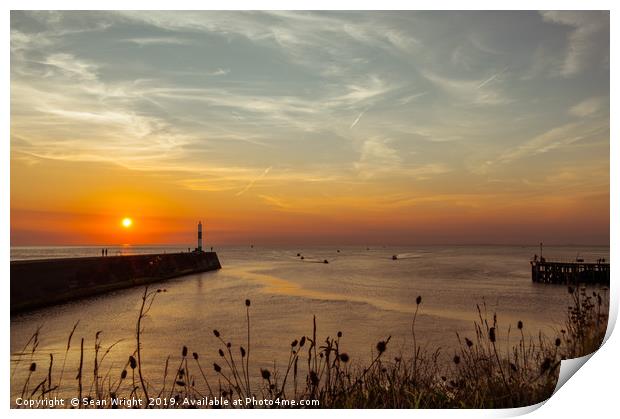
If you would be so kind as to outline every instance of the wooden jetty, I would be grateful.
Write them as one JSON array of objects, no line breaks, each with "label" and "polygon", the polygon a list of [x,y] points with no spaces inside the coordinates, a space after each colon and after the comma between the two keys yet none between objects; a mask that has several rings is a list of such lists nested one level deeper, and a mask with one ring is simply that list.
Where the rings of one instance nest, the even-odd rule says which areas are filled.
[{"label": "wooden jetty", "polygon": [[610,281],[610,264],[601,259],[594,263],[587,263],[580,260],[573,262],[558,262],[546,261],[543,257],[539,260],[535,259],[531,261],[532,282],[550,284],[594,284],[609,285]]}]

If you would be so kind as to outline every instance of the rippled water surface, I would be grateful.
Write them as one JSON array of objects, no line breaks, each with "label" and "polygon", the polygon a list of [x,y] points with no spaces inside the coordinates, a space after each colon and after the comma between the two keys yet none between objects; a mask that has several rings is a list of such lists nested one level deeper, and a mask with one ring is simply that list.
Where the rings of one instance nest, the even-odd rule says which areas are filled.
[{"label": "rippled water surface", "polygon": [[[218,343],[211,330],[218,329],[226,341],[245,345],[246,332],[245,298],[250,299],[252,369],[286,363],[292,339],[312,334],[312,320],[316,315],[319,338],[343,331],[342,347],[357,361],[366,363],[376,342],[391,335],[390,356],[411,350],[411,323],[417,295],[423,299],[416,327],[417,340],[432,349],[439,347],[448,355],[457,342],[455,332],[471,336],[477,313],[475,305],[485,303],[490,313],[497,312],[499,323],[507,326],[522,320],[530,333],[537,334],[540,329],[551,336],[561,327],[569,301],[565,287],[531,283],[529,260],[539,248],[520,246],[480,246],[358,247],[268,248],[226,247],[216,249],[223,268],[219,271],[186,276],[155,285],[168,291],[158,295],[144,324],[144,370],[152,385],[160,385],[167,356],[178,358],[183,344],[199,354],[203,365],[210,366],[217,358]],[[68,337],[75,322],[79,320],[67,362],[66,384],[74,387],[75,369],[79,359],[80,338],[84,337],[85,361],[91,363],[96,331],[102,331],[103,347],[119,341],[105,358],[102,369],[117,377],[135,347],[135,326],[143,288],[134,288],[11,317],[12,393],[20,394],[31,358],[47,368],[50,352],[54,355],[56,369],[64,356]],[[11,259],[94,256],[100,254],[100,247],[11,248]],[[544,250],[547,259],[573,260],[578,256],[590,260],[609,257],[609,247],[549,247]],[[109,255],[187,251],[186,247],[125,247],[109,248]],[[39,345],[35,354],[21,355],[22,348],[40,326]]]}]

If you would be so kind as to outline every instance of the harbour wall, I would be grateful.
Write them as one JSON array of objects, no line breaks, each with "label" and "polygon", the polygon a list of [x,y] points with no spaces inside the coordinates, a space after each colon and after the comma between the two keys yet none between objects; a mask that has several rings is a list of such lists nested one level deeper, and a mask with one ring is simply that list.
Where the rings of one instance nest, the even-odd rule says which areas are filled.
[{"label": "harbour wall", "polygon": [[216,252],[188,252],[179,253],[120,256],[74,258],[12,261],[10,267],[11,300],[10,298],[11,313],[22,312],[120,289],[157,282],[180,276],[220,269],[221,266]]}]

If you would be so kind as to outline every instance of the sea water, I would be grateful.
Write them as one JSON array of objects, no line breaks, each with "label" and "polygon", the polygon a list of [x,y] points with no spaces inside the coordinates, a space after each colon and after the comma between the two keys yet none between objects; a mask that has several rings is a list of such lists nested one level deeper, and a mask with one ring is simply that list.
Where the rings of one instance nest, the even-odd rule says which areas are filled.
[{"label": "sea water", "polygon": [[[391,337],[385,357],[406,356],[412,354],[412,322],[418,296],[422,297],[415,326],[417,343],[431,352],[439,348],[445,359],[450,359],[458,344],[456,333],[472,338],[479,307],[487,310],[490,319],[495,312],[499,323],[499,341],[508,341],[508,329],[521,320],[528,334],[536,337],[540,331],[553,339],[563,326],[570,300],[566,287],[531,283],[529,260],[540,249],[530,246],[422,246],[400,247],[331,246],[319,247],[268,247],[257,246],[216,247],[223,268],[219,271],[190,275],[151,285],[152,290],[161,289],[142,324],[142,366],[151,386],[161,386],[166,359],[170,356],[170,370],[175,370],[183,347],[187,345],[190,356],[195,351],[208,375],[213,376],[213,361],[225,365],[218,354],[221,344],[212,331],[218,329],[224,342],[231,342],[236,357],[241,344],[247,349],[247,317],[245,300],[249,298],[251,375],[258,375],[260,368],[286,368],[292,340],[312,335],[315,317],[319,342],[342,331],[341,350],[348,353],[353,363],[368,364],[378,341]],[[69,335],[75,323],[79,321],[71,342],[64,380],[69,392],[75,390],[76,369],[79,362],[81,338],[84,338],[84,369],[93,372],[95,334],[100,331],[101,353],[114,344],[99,368],[115,380],[136,348],[136,324],[144,288],[137,287],[22,314],[11,316],[11,379],[13,397],[20,394],[32,360],[39,365],[37,373],[45,377],[52,353],[57,376],[66,350]],[[81,247],[12,247],[11,259],[100,256],[101,246]],[[578,257],[590,261],[609,257],[609,247],[545,247],[544,254],[548,260],[572,261]],[[119,255],[187,251],[187,246],[109,246],[108,255]],[[38,346],[35,353],[23,352],[24,346],[38,328]]]}]

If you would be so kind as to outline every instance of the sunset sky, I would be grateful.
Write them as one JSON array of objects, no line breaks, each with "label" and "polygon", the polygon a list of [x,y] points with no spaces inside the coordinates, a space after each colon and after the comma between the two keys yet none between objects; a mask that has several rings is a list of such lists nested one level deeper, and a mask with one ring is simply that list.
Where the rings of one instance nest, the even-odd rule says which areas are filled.
[{"label": "sunset sky", "polygon": [[[609,12],[114,12],[11,12],[11,245],[194,243],[195,224],[202,219],[207,245],[257,243],[358,244],[511,243],[609,244]],[[134,221],[127,229],[120,222],[127,216]]]}]

